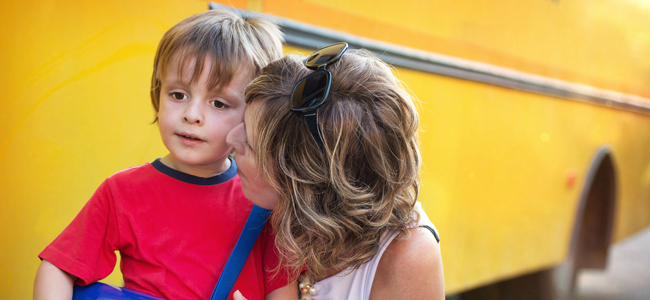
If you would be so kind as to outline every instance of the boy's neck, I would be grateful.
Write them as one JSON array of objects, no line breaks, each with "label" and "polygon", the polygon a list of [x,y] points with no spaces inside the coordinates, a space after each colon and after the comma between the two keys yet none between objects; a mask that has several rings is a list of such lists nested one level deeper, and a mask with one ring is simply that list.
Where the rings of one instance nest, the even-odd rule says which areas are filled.
[{"label": "boy's neck", "polygon": [[223,173],[229,169],[231,165],[231,161],[226,157],[214,163],[206,164],[202,165],[190,164],[185,163],[179,160],[170,153],[164,157],[160,160],[163,164],[170,168],[183,173],[199,177],[206,178],[214,177]]}]

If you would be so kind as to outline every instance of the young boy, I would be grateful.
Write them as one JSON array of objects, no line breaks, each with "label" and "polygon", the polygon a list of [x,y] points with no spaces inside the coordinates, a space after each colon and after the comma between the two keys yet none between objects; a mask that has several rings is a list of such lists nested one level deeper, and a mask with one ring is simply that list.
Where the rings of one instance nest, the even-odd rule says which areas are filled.
[{"label": "young boy", "polygon": [[[267,63],[281,56],[282,38],[279,29],[272,23],[258,19],[245,19],[229,11],[209,11],[186,18],[168,31],[160,42],[155,59],[152,79],[151,96],[162,140],[170,153],[161,159],[116,173],[104,181],[76,218],[39,256],[42,261],[36,276],[34,299],[71,299],[73,283],[86,286],[111,274],[116,261],[115,251],[120,251],[125,287],[167,299],[209,299],[218,279],[246,221],[253,204],[243,196],[235,164],[228,156],[231,149],[225,142],[228,132],[243,121],[245,88]],[[280,299],[286,292],[296,298],[295,287],[288,285],[288,276],[272,276],[277,261],[271,230],[265,228],[255,244],[233,289],[239,290],[249,299]]]}]

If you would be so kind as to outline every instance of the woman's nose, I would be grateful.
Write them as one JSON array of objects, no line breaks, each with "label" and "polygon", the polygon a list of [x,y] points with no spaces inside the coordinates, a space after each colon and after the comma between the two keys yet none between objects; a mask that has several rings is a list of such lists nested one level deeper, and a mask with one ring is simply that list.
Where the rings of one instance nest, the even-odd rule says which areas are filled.
[{"label": "woman's nose", "polygon": [[226,144],[234,148],[237,152],[241,152],[241,144],[242,144],[241,140],[241,136],[243,132],[243,123],[241,123],[233,128],[228,134],[226,138]]}]

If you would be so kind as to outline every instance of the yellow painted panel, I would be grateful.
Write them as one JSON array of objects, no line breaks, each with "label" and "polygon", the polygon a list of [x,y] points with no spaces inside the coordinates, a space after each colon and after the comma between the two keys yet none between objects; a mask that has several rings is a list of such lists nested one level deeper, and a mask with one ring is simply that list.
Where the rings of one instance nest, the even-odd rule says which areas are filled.
[{"label": "yellow painted panel", "polygon": [[[615,233],[615,240],[628,235],[650,225],[650,184],[638,182],[650,162],[650,116],[610,109],[593,105],[400,69],[399,75],[422,101],[421,117],[423,162],[421,199],[427,212],[440,231],[447,292],[451,293],[558,264],[565,258],[577,208],[577,201],[593,155],[601,145],[611,145],[618,173],[619,203]],[[567,186],[567,175],[570,170],[577,170],[577,184],[573,187]]]},{"label": "yellow painted panel", "polygon": [[[82,1],[60,0],[55,1],[3,1],[0,5],[0,22],[2,46],[0,82],[5,86],[4,95],[0,100],[0,188],[0,265],[0,295],[6,299],[30,299],[36,270],[39,263],[38,253],[61,232],[74,217],[104,179],[114,173],[128,167],[145,163],[167,154],[160,140],[156,125],[151,125],[153,114],[149,97],[149,89],[154,53],[159,40],[168,28],[189,15],[208,9],[205,1]],[[105,281],[121,285],[119,269]]]}]

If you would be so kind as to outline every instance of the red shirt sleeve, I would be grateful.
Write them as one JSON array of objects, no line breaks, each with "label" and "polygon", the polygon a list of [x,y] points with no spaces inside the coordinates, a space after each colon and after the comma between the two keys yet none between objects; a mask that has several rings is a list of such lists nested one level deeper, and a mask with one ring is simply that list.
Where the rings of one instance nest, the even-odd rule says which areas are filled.
[{"label": "red shirt sleeve", "polygon": [[109,184],[105,180],[76,217],[58,237],[39,254],[40,258],[50,262],[59,268],[79,278],[76,283],[80,285],[86,285],[107,277],[113,270],[116,262],[116,256],[115,252],[119,244],[119,237],[115,211],[112,200]]},{"label": "red shirt sleeve", "polygon": [[265,294],[269,294],[279,288],[283,287],[297,279],[297,275],[294,277],[288,269],[283,267],[277,268],[279,264],[279,253],[275,246],[275,236],[272,231],[270,224],[268,224],[260,234],[265,235],[266,242],[264,246],[263,260],[264,282]]}]

